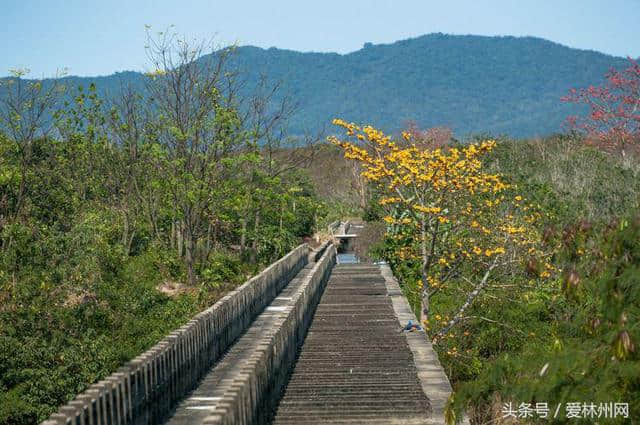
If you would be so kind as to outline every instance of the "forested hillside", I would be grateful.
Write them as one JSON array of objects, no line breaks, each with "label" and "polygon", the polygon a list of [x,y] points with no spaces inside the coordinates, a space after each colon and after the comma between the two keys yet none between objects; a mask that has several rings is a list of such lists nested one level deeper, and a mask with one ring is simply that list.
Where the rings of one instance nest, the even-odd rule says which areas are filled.
[{"label": "forested hillside", "polygon": [[[283,86],[280,95],[286,95],[299,104],[299,113],[290,120],[290,131],[295,134],[322,129],[336,115],[355,122],[371,122],[388,131],[398,131],[409,121],[414,121],[422,128],[450,126],[458,138],[473,133],[507,134],[516,137],[544,135],[561,131],[564,118],[577,109],[558,101],[572,87],[582,87],[597,83],[608,68],[625,66],[625,59],[594,52],[569,48],[546,40],[530,37],[492,37],[431,34],[386,45],[367,45],[359,51],[343,55],[332,53],[304,53],[273,48],[265,49],[248,46],[238,48],[229,68],[243,72],[244,92],[252,92],[263,74],[271,81],[281,81]],[[122,72],[107,77],[89,78],[67,77],[65,81],[71,85],[95,83],[100,94],[117,92],[123,84],[143,87],[143,75],[133,72]]]}]

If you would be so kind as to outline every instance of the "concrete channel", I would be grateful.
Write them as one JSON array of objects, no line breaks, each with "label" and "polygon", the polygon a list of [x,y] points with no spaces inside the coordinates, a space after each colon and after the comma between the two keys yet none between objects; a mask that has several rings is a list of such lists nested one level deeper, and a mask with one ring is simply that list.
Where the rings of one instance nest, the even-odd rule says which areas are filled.
[{"label": "concrete channel", "polygon": [[452,389],[434,351],[422,332],[403,333],[404,324],[415,318],[388,266],[362,263],[350,250],[350,240],[357,236],[358,226],[338,222],[333,228],[338,244],[326,243],[316,250],[302,245],[230,294],[111,376],[91,387],[53,415],[42,425],[163,424],[173,425],[258,424],[444,424],[443,408]]}]

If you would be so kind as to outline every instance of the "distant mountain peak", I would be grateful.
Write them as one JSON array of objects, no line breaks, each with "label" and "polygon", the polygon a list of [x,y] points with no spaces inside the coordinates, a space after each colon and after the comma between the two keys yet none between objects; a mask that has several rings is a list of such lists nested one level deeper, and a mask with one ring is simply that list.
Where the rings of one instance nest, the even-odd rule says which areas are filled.
[{"label": "distant mountain peak", "polygon": [[[572,87],[581,87],[600,83],[608,68],[625,66],[626,59],[588,50],[574,49],[539,37],[457,35],[432,33],[387,44],[364,43],[362,49],[346,54],[291,51],[274,47],[266,49],[253,46],[241,46],[236,49],[232,64],[245,73],[245,95],[264,74],[274,81],[281,81],[283,89],[300,103],[300,109],[290,122],[293,135],[326,127],[335,116],[352,121],[371,123],[389,131],[398,131],[410,120],[425,128],[444,125],[452,128],[458,137],[474,133],[505,134],[518,137],[543,135],[560,131],[565,117],[576,111],[575,107],[563,103],[559,100]],[[115,91],[128,82],[142,86],[142,74],[130,71],[122,71],[110,76],[90,78],[68,77],[64,80],[84,85],[94,80],[100,91]]]}]

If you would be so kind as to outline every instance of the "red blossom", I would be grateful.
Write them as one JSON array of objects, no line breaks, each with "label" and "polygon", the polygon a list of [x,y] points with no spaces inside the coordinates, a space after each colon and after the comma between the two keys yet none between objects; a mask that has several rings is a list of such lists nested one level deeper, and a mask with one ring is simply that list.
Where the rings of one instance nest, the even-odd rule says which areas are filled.
[{"label": "red blossom", "polygon": [[429,128],[425,130],[421,130],[415,122],[409,121],[407,124],[407,128],[406,132],[410,134],[412,142],[424,147],[431,149],[441,148],[446,146],[453,140],[453,132],[449,127],[443,126]]},{"label": "red blossom", "polygon": [[571,116],[567,118],[567,123],[570,128],[583,132],[586,136],[586,142],[607,150],[619,150],[624,154],[631,150],[640,151],[640,64],[629,57],[629,67],[621,71],[612,68],[605,76],[605,82],[600,86],[591,86],[579,89],[572,88],[561,100],[565,102],[588,105],[590,113],[582,117]]}]

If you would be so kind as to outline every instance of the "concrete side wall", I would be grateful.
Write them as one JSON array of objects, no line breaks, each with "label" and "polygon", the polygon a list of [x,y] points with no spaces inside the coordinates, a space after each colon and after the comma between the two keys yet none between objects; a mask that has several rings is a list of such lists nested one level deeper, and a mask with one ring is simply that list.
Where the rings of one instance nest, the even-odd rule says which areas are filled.
[{"label": "concrete side wall", "polygon": [[334,221],[328,225],[328,231],[331,235],[332,234],[337,230],[340,225],[340,221]]},{"label": "concrete side wall", "polygon": [[[429,424],[446,424],[444,413],[447,401],[452,391],[450,383],[440,363],[436,352],[424,332],[407,332],[405,335],[410,348],[413,354],[414,360],[423,391],[429,400],[432,410]],[[419,323],[402,292],[400,287],[389,266],[385,264],[380,266],[382,275],[385,279],[388,295],[392,300],[395,314],[402,329],[406,326],[409,320]],[[469,425],[468,418],[463,418],[462,424]]]},{"label": "concrete side wall", "polygon": [[309,254],[309,258],[308,262],[310,263],[314,262],[318,262],[319,260],[324,254],[327,248],[331,245],[331,241],[325,241],[325,242],[315,249],[311,249]]},{"label": "concrete side wall", "polygon": [[263,309],[273,300],[280,291],[308,262],[309,247],[304,243],[204,311],[198,314],[185,325],[174,331],[150,349],[130,361],[109,377],[92,385],[41,425],[67,424],[84,425],[154,424],[161,422],[176,402],[186,394]]},{"label": "concrete side wall", "polygon": [[263,424],[268,423],[283,388],[286,384],[290,370],[294,363],[297,351],[304,339],[336,258],[336,248],[330,245],[293,296],[294,302],[283,312],[278,325],[266,332],[256,350],[245,364],[239,368],[234,378],[223,384],[225,393],[216,406],[215,413],[204,419],[203,425],[234,425]]}]

